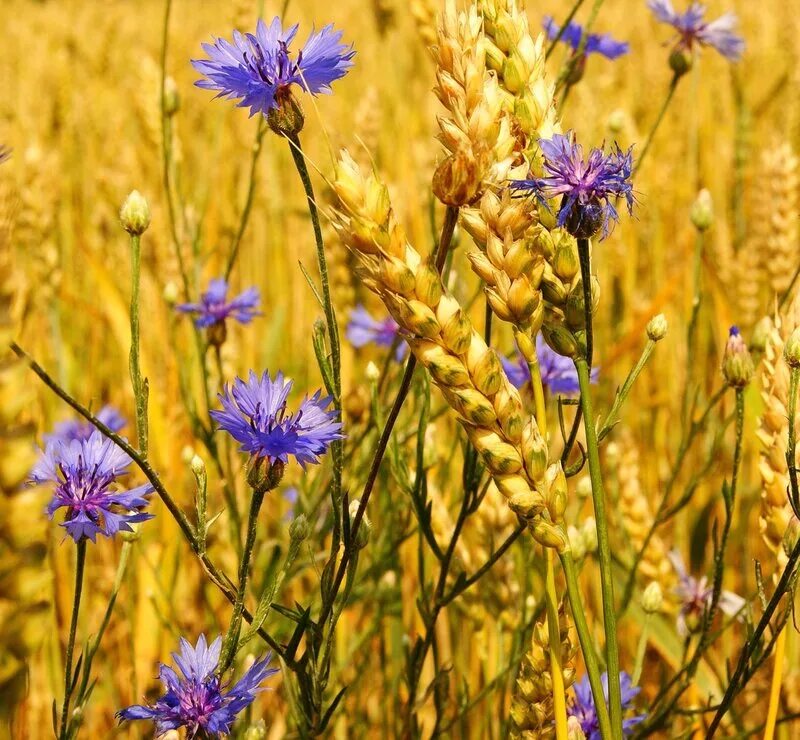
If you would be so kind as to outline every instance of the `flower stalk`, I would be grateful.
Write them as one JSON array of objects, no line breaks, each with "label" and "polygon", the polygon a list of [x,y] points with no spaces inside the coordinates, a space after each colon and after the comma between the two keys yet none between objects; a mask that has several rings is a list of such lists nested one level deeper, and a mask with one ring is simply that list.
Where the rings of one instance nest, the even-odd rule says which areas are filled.
[{"label": "flower stalk", "polygon": [[59,732],[59,740],[67,740],[70,734],[69,708],[72,691],[74,685],[72,671],[74,647],[76,638],[77,625],[82,594],[84,577],[86,548],[86,539],[84,538],[77,542],[76,551],[76,565],[74,594],[64,668],[64,699],[62,708]]}]

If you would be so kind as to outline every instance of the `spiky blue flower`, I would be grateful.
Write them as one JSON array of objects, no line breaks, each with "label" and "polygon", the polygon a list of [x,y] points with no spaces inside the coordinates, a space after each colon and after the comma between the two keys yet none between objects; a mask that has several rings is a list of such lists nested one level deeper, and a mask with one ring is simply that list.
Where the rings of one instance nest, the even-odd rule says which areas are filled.
[{"label": "spiky blue flower", "polygon": [[309,463],[317,463],[332,442],[343,437],[336,410],[328,408],[333,400],[329,397],[321,397],[321,390],[303,400],[295,413],[287,412],[287,399],[293,383],[279,372],[273,380],[266,370],[259,378],[251,369],[247,382],[238,377],[219,397],[224,409],[210,412],[220,427],[240,443],[240,450],[258,458],[267,458],[270,463],[279,460],[286,464],[291,454],[303,466]]},{"label": "spiky blue flower", "polygon": [[[538,333],[536,341],[536,350],[541,374],[542,384],[553,394],[571,395],[579,392],[579,385],[577,373],[573,362],[570,358],[559,355],[549,347],[542,336]],[[501,361],[509,381],[518,389],[522,388],[530,382],[531,378],[530,369],[527,362],[518,350],[513,358],[500,357]],[[593,367],[591,377],[592,384],[597,382],[599,368]]]},{"label": "spiky blue flower", "polygon": [[132,459],[109,439],[95,431],[86,439],[61,440],[56,438],[48,442],[43,454],[31,472],[32,481],[39,484],[50,482],[55,484],[54,496],[46,510],[51,519],[58,509],[66,508],[66,515],[62,525],[76,542],[86,537],[95,543],[97,533],[110,537],[121,531],[133,531],[131,525],[152,518],[151,514],[139,511],[149,503],[145,496],[154,490],[150,483],[128,490],[114,490],[117,479],[126,474]]},{"label": "spiky blue flower", "polygon": [[[583,52],[586,56],[595,53],[613,60],[629,52],[629,43],[615,40],[610,34],[595,34],[589,33]],[[573,52],[577,51],[584,33],[584,28],[576,22],[569,22],[562,32],[562,26],[556,22],[552,16],[545,16],[543,20],[543,27],[549,39],[554,41],[558,36],[560,41],[570,46]]]},{"label": "spiky blue flower", "polygon": [[297,23],[284,31],[280,19],[276,16],[268,27],[260,18],[255,34],[233,31],[233,43],[221,38],[215,39],[213,44],[202,44],[209,59],[192,60],[193,67],[205,77],[195,83],[198,87],[218,91],[217,97],[240,100],[238,107],[249,107],[251,116],[259,113],[266,114],[277,107],[281,94],[294,85],[314,95],[331,93],[331,83],[344,76],[352,65],[353,48],[340,43],[343,32],[334,30],[333,25],[326,25],[318,32],[312,31],[302,48],[295,57],[289,48],[297,33]]},{"label": "spiky blue flower", "polygon": [[610,224],[620,219],[612,200],[621,197],[625,199],[630,213],[634,203],[633,187],[630,180],[632,168],[632,148],[624,153],[618,146],[609,154],[598,148],[593,148],[585,161],[582,147],[574,139],[572,132],[566,134],[556,134],[550,139],[540,139],[539,143],[544,159],[544,177],[515,181],[510,185],[514,190],[531,192],[549,208],[548,199],[561,198],[556,224],[564,228],[578,238],[589,238],[602,228],[603,239],[610,232]]},{"label": "spiky blue flower", "polygon": [[195,315],[194,324],[202,329],[215,325],[224,323],[227,318],[232,318],[242,324],[247,324],[255,317],[261,315],[258,306],[260,299],[258,288],[251,287],[232,299],[228,300],[227,295],[229,286],[224,278],[215,278],[210,281],[207,290],[202,294],[199,302],[178,304],[175,309],[180,312]]},{"label": "spiky blue flower", "polygon": [[704,20],[706,7],[698,2],[691,2],[687,10],[683,13],[676,12],[670,0],[648,0],[647,5],[658,21],[671,25],[678,32],[677,49],[691,51],[695,44],[713,47],[726,58],[732,61],[738,60],[744,51],[745,46],[744,39],[734,32],[738,24],[737,16],[732,12],[726,13],[717,19],[709,22]]},{"label": "spiky blue flower", "polygon": [[[349,321],[346,330],[346,336],[348,340],[354,347],[359,348],[372,344],[381,347],[391,347],[398,340],[399,327],[392,317],[388,316],[382,320],[376,319],[369,313],[363,305],[359,304],[351,312]],[[404,357],[407,351],[407,346],[404,342],[400,342],[395,351],[395,359],[399,361]]]},{"label": "spiky blue flower", "polygon": [[[574,684],[574,698],[567,710],[568,716],[576,718],[587,740],[601,740],[601,736],[594,699],[587,675]],[[621,701],[623,713],[631,708],[633,701],[640,691],[638,687],[633,686],[631,678],[626,672],[620,672]],[[646,718],[647,714],[639,714],[623,720],[623,734],[628,737],[637,725]],[[601,678],[606,704],[608,704],[608,676],[605,672]]]},{"label": "spiky blue flower", "polygon": [[[60,440],[67,442],[74,440],[87,440],[96,429],[91,423],[70,419],[56,424],[51,433],[44,434],[43,438],[45,442]],[[96,418],[113,432],[118,432],[126,425],[127,421],[118,409],[110,405],[105,405],[96,413]]]},{"label": "spiky blue flower", "polygon": [[275,668],[268,668],[271,654],[253,664],[230,689],[215,672],[219,662],[222,641],[220,636],[208,646],[205,636],[201,634],[194,648],[185,638],[180,639],[180,654],[173,653],[172,657],[181,674],[165,664],[160,664],[159,677],[166,692],[152,705],[134,705],[116,712],[120,720],[149,720],[154,722],[156,735],[186,727],[188,738],[219,737],[230,733],[236,717],[255,700],[257,693],[264,690],[261,686],[265,679],[279,671]]}]

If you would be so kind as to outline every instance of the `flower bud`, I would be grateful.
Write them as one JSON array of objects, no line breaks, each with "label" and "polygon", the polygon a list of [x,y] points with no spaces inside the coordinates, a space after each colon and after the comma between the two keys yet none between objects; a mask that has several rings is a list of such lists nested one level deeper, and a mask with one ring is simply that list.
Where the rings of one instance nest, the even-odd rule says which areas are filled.
[{"label": "flower bud", "polygon": [[690,219],[692,223],[698,231],[703,232],[707,230],[712,226],[714,219],[713,203],[710,192],[706,189],[702,189],[698,194],[690,209]]},{"label": "flower bud", "polygon": [[206,476],[206,467],[204,462],[202,458],[196,454],[194,454],[190,461],[190,466],[195,477],[199,479]]},{"label": "flower bud", "polygon": [[581,500],[586,500],[592,495],[592,486],[590,478],[587,476],[583,476],[577,483],[575,489],[576,496]]},{"label": "flower bud", "polygon": [[164,92],[164,112],[167,117],[172,117],[177,113],[180,107],[180,99],[176,82],[170,75],[165,79]]},{"label": "flower bud", "polygon": [[753,329],[749,346],[751,353],[756,353],[760,354],[765,352],[768,340],[773,328],[773,323],[771,319],[765,316],[757,322]]},{"label": "flower bud", "polygon": [[[372,524],[365,511],[362,517],[356,536],[355,543],[357,549],[363,549],[368,543],[372,530]],[[360,503],[359,499],[354,499],[349,506],[349,516],[351,527],[353,526]]]},{"label": "flower bud", "polygon": [[291,523],[289,529],[290,538],[294,541],[303,541],[309,536],[310,530],[310,526],[307,517],[303,514],[299,514]]},{"label": "flower bud", "polygon": [[597,529],[594,517],[588,517],[583,523],[581,527],[581,532],[585,548],[587,553],[593,553],[597,551],[598,547]]},{"label": "flower bud", "polygon": [[256,493],[263,494],[275,488],[280,482],[283,476],[285,465],[282,461],[276,460],[272,462],[266,457],[258,457],[251,460],[247,474],[247,480],[248,484]]},{"label": "flower bud", "polygon": [[120,538],[125,542],[134,542],[140,539],[141,536],[139,523],[133,523],[129,525],[131,529],[130,531],[120,529],[119,534]]},{"label": "flower bud", "polygon": [[128,196],[121,207],[119,215],[123,227],[127,232],[133,236],[139,236],[145,232],[150,224],[151,216],[149,206],[146,200],[137,190],[133,190]]},{"label": "flower bud", "polygon": [[797,368],[800,367],[800,327],[796,327],[786,342],[784,350],[784,357],[788,365],[793,368]]},{"label": "flower bud", "polygon": [[678,77],[682,76],[688,72],[693,65],[693,59],[691,51],[684,46],[679,46],[673,50],[669,57],[669,67],[675,74]]},{"label": "flower bud", "polygon": [[267,122],[273,132],[279,135],[293,136],[299,133],[304,125],[304,116],[302,108],[299,102],[288,87],[278,87],[275,97],[275,106],[267,113]]},{"label": "flower bud", "polygon": [[607,126],[611,134],[615,135],[619,135],[622,131],[624,127],[626,119],[626,115],[624,109],[616,109],[610,113],[607,120]]},{"label": "flower bud", "polygon": [[206,337],[210,346],[216,347],[220,347],[225,343],[227,336],[227,326],[225,320],[217,321],[207,327],[206,332]]},{"label": "flower bud", "polygon": [[162,295],[165,302],[170,306],[174,306],[177,302],[179,298],[179,289],[177,283],[173,281],[170,281],[165,284]]},{"label": "flower bud", "polygon": [[186,465],[190,465],[195,453],[194,448],[190,445],[185,445],[181,451],[181,459]]},{"label": "flower bud", "polygon": [[730,330],[722,362],[722,374],[729,386],[736,388],[744,388],[753,377],[755,370],[751,356],[740,334],[738,327],[733,326]]},{"label": "flower bud", "polygon": [[641,598],[641,605],[646,614],[652,614],[660,611],[663,605],[663,593],[660,584],[653,580],[645,589]]},{"label": "flower bud", "polygon": [[380,370],[377,366],[373,361],[369,361],[366,367],[365,374],[367,378],[370,382],[374,383],[378,381],[380,377]]},{"label": "flower bud", "polygon": [[653,342],[657,342],[661,340],[666,336],[668,325],[666,317],[662,314],[658,314],[649,321],[646,329],[648,338]]},{"label": "flower bud", "polygon": [[267,730],[265,722],[263,719],[259,719],[248,727],[243,736],[243,740],[266,740],[267,734]]}]

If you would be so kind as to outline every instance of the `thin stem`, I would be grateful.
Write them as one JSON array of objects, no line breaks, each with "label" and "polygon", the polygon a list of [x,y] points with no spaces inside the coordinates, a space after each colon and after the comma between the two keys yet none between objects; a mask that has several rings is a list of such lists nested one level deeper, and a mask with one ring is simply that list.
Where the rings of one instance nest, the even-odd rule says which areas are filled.
[{"label": "thin stem", "polygon": [[239,583],[230,624],[223,643],[223,652],[220,664],[220,676],[231,666],[235,657],[240,630],[242,614],[244,607],[250,564],[257,533],[258,515],[267,489],[260,488],[253,491],[249,513],[246,537],[239,568]]},{"label": "thin stem", "polygon": [[265,117],[260,115],[256,134],[252,149],[247,195],[240,219],[238,230],[231,245],[225,271],[225,279],[228,280],[233,269],[237,258],[242,239],[246,230],[252,208],[255,193],[257,164],[261,153],[263,138],[268,128]]},{"label": "thin stem", "polygon": [[602,683],[600,670],[591,635],[583,608],[580,591],[577,579],[576,567],[570,549],[558,554],[565,577],[568,597],[588,677],[594,700],[601,737],[606,740],[614,737]]},{"label": "thin stem", "polygon": [[642,630],[637,647],[634,669],[631,679],[632,686],[638,685],[642,672],[648,641],[650,622],[650,614],[645,614],[642,626]]},{"label": "thin stem", "polygon": [[591,270],[589,240],[585,238],[578,238],[577,242],[578,246],[579,257],[584,305],[584,317],[586,337],[586,348],[585,357],[590,373],[592,368],[593,354],[592,298],[591,283]]},{"label": "thin stem", "polygon": [[555,583],[552,548],[546,548],[545,552],[546,562],[546,589],[545,593],[549,641],[550,664],[554,707],[554,714],[557,740],[568,740],[566,705],[566,695],[563,677],[560,630],[558,607],[558,598]]},{"label": "thin stem", "polygon": [[[303,186],[312,223],[316,247],[317,261],[322,290],[322,299],[328,336],[333,384],[333,404],[341,417],[341,391],[340,348],[338,327],[331,294],[329,277],[320,222],[313,187],[298,134],[294,133],[286,136],[291,154]],[[334,511],[334,523],[331,553],[338,551],[342,518],[341,505],[342,496],[343,452],[343,440],[335,440],[331,446],[331,454],[333,462],[333,483],[331,489],[331,498]]]},{"label": "thin stem", "polygon": [[67,739],[69,705],[73,683],[72,670],[74,647],[76,637],[77,625],[83,585],[86,548],[86,539],[82,538],[77,544],[77,554],[74,595],[71,618],[69,635],[67,644],[64,671],[64,700],[62,709],[59,736],[63,740]]},{"label": "thin stem", "polygon": [[131,262],[132,266],[130,315],[131,343],[129,358],[129,369],[136,409],[136,426],[138,445],[143,457],[147,458],[148,442],[147,409],[148,399],[147,381],[142,379],[140,364],[140,337],[139,314],[140,274],[141,259],[140,240],[140,235],[131,235],[130,241],[131,249]]},{"label": "thin stem", "polygon": [[600,568],[606,649],[610,714],[615,738],[622,738],[622,727],[621,698],[615,605],[611,554],[608,533],[608,523],[605,505],[605,493],[603,487],[596,431],[594,426],[590,384],[589,367],[585,359],[579,358],[575,361],[580,387],[580,396],[583,412],[587,451],[598,542],[598,559]]},{"label": "thin stem", "polygon": [[635,176],[639,170],[650,148],[656,133],[662,121],[676,90],[679,81],[681,77],[680,73],[675,73],[671,81],[664,101],[656,119],[650,131],[640,154],[632,171],[632,176]]}]

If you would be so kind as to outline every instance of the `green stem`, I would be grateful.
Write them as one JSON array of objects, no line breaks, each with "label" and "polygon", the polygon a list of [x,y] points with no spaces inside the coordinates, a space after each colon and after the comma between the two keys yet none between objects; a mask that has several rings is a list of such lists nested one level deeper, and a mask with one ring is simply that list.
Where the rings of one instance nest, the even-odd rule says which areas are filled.
[{"label": "green stem", "polygon": [[[333,380],[334,406],[341,416],[341,393],[340,348],[338,328],[332,299],[327,265],[321,228],[313,187],[298,134],[287,134],[289,148],[304,189],[315,238],[318,267],[321,281],[323,305],[330,348]],[[334,528],[331,552],[336,552],[339,542],[342,514],[341,510],[343,461],[343,440],[335,440],[331,446],[331,452],[333,463],[333,484],[331,490],[331,496],[334,509]]]},{"label": "green stem", "polygon": [[130,242],[131,246],[132,282],[130,313],[131,343],[129,358],[129,369],[136,409],[136,428],[139,449],[143,457],[147,458],[148,442],[147,413],[148,395],[147,381],[142,379],[140,363],[140,343],[139,306],[141,261],[140,236],[131,234]]},{"label": "green stem", "polygon": [[589,366],[584,358],[577,358],[575,362],[579,380],[581,405],[583,410],[584,426],[598,541],[598,557],[600,569],[606,646],[610,714],[615,733],[613,737],[622,738],[621,696],[619,672],[619,662],[611,553],[608,534],[608,526],[596,431],[594,426],[590,384]]},{"label": "green stem", "polygon": [[222,675],[231,665],[236,654],[246,593],[250,564],[257,533],[258,515],[266,493],[266,489],[258,489],[253,491],[249,513],[246,538],[239,569],[239,583],[231,621],[223,643],[223,650],[218,674]]},{"label": "green stem", "polygon": [[78,618],[83,585],[86,548],[86,539],[82,538],[77,544],[77,556],[75,580],[75,587],[71,618],[69,635],[67,644],[64,671],[64,700],[62,710],[59,737],[64,740],[68,737],[68,717],[72,686],[72,665]]},{"label": "green stem", "polygon": [[667,94],[656,119],[650,131],[640,154],[633,169],[632,176],[635,176],[639,170],[652,144],[655,135],[662,121],[676,90],[681,74],[675,73],[671,81]]},{"label": "green stem", "polygon": [[594,700],[601,737],[606,740],[614,737],[603,688],[600,670],[591,635],[583,608],[580,591],[577,579],[576,567],[570,550],[558,553],[565,576],[568,597],[579,640],[588,677]]},{"label": "green stem", "polygon": [[631,682],[633,686],[637,686],[642,672],[648,640],[648,636],[650,624],[650,614],[646,614],[642,626],[642,630],[637,647],[636,657]]},{"label": "green stem", "polygon": [[546,60],[550,57],[556,46],[561,39],[566,29],[575,16],[584,1],[585,0],[576,0],[566,18],[560,27],[558,32],[551,42],[546,52],[545,58]]}]

